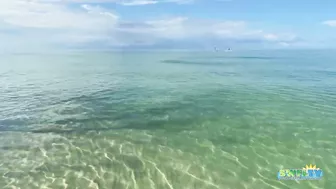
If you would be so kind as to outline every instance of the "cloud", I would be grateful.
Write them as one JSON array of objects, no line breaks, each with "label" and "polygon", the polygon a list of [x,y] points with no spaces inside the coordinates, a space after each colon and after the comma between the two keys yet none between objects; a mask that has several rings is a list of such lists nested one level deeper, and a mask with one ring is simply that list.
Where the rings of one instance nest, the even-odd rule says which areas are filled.
[{"label": "cloud", "polygon": [[194,2],[194,0],[113,0],[115,1],[111,0],[111,2],[113,2],[117,4],[120,4],[126,6],[131,6],[148,5],[162,3],[167,3],[184,4],[190,4]]},{"label": "cloud", "polygon": [[[16,36],[10,35],[9,38],[13,38],[13,41],[21,40],[22,45],[32,45],[35,39],[35,44],[47,43],[46,45],[54,44],[81,43],[100,40],[104,40],[115,28],[120,17],[112,11],[99,6],[94,6],[86,4],[81,4],[74,8],[70,8],[67,3],[62,3],[56,0],[37,0],[33,1],[25,0],[13,0],[9,1],[2,1],[0,4],[0,28],[11,28],[11,30],[19,33]],[[5,32],[1,32],[4,39],[5,37]],[[30,40],[25,40],[23,36],[28,39]]]},{"label": "cloud", "polygon": [[262,30],[255,30],[250,28],[246,22],[242,21],[220,21],[218,22],[206,20],[198,20],[192,19],[185,17],[173,17],[175,18],[158,19],[154,20],[150,20],[142,22],[128,22],[120,23],[117,30],[122,33],[128,33],[148,35],[148,37],[155,38],[175,39],[196,38],[200,38],[204,37],[211,36],[215,37],[219,39],[229,39],[227,38],[236,39],[251,39],[255,38],[262,39],[268,41],[284,41],[288,42],[296,40],[296,36],[292,34],[278,34],[268,33]]},{"label": "cloud", "polygon": [[194,3],[194,0],[163,0],[163,2],[170,3],[185,4],[189,4]]},{"label": "cloud", "polygon": [[201,45],[212,43],[228,42],[233,43],[269,43],[290,45],[296,41],[297,37],[293,34],[279,33],[272,33],[258,29],[252,28],[249,23],[242,21],[218,21],[194,19],[186,17],[170,17],[150,19],[139,21],[125,20],[119,15],[112,10],[93,4],[88,0],[79,1],[84,3],[72,3],[80,0],[71,0],[66,1],[58,0],[9,0],[0,2],[0,34],[1,48],[4,49],[8,48],[12,49],[21,48],[26,49],[60,47],[58,48],[71,47],[93,46],[96,47],[128,47],[140,45],[153,46],[170,43],[177,48],[185,43],[191,43]]},{"label": "cloud", "polygon": [[336,20],[328,20],[323,22],[322,23],[322,24],[327,25],[331,27],[336,27]]},{"label": "cloud", "polygon": [[166,3],[185,4],[194,2],[194,0],[37,0],[37,1],[49,3],[91,3],[112,3],[128,6],[148,5],[162,3]]},{"label": "cloud", "polygon": [[93,7],[85,4],[81,5],[81,9],[77,10],[70,9],[65,4],[51,3],[45,0],[43,1],[15,0],[10,1],[2,2],[0,4],[0,18],[6,23],[20,27],[37,28],[51,28],[58,29],[56,28],[87,29],[85,30],[93,29],[92,26],[96,26],[98,28],[115,23],[118,18],[115,14],[109,12],[98,6]]},{"label": "cloud", "polygon": [[125,1],[121,1],[116,3],[127,6],[145,5],[156,4],[159,2],[155,0],[127,0]]}]

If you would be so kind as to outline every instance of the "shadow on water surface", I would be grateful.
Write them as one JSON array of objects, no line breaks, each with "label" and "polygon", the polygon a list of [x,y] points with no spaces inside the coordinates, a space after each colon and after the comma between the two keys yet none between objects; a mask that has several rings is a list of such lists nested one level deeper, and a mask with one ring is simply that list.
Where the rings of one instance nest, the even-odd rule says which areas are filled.
[{"label": "shadow on water surface", "polygon": [[253,59],[262,60],[267,59],[265,60],[272,59],[278,59],[278,57],[274,57],[268,56],[270,57],[264,56],[237,56],[235,57],[231,57],[229,58],[240,59]]},{"label": "shadow on water surface", "polygon": [[218,59],[223,60],[228,59],[232,59],[251,60],[271,60],[278,59],[282,59],[285,57],[268,56],[236,56],[228,54],[222,54],[222,55],[204,56],[197,56],[183,57],[187,59],[191,59],[196,60],[194,59],[201,60],[199,59],[204,60]]},{"label": "shadow on water surface", "polygon": [[[169,121],[163,120],[136,121],[134,120],[128,121],[124,123],[119,126],[112,126],[106,125],[106,127],[98,127],[98,128],[93,125],[90,128],[85,125],[85,120],[81,120],[71,119],[73,124],[75,122],[80,122],[85,126],[74,127],[69,126],[64,128],[56,124],[52,126],[36,129],[8,128],[0,128],[0,132],[23,132],[39,134],[46,134],[50,133],[59,134],[85,134],[89,132],[100,132],[104,131],[123,130],[160,130],[158,129],[164,130],[167,132],[178,132],[196,129],[189,126],[196,124],[198,120],[194,119],[178,119]],[[66,121],[62,119],[61,123],[66,123]]]},{"label": "shadow on water surface", "polygon": [[168,64],[177,64],[192,65],[210,65],[215,66],[222,65],[225,63],[223,62],[210,62],[212,61],[204,62],[206,61],[202,62],[187,61],[185,60],[164,60],[161,62]]},{"label": "shadow on water surface", "polygon": [[[83,134],[87,132],[96,132],[128,129],[135,130],[163,130],[166,132],[179,132],[189,130],[198,130],[204,121],[209,121],[228,116],[232,117],[244,115],[245,110],[233,102],[227,100],[227,96],[230,95],[230,91],[220,90],[216,89],[202,94],[183,95],[181,99],[157,104],[148,103],[140,109],[138,103],[144,99],[139,99],[126,104],[122,101],[116,101],[112,102],[108,99],[102,98],[100,93],[92,93],[92,95],[64,100],[62,104],[70,102],[81,106],[81,109],[89,109],[87,117],[81,118],[76,117],[78,106],[58,110],[56,114],[65,115],[65,118],[54,120],[48,120],[41,124],[47,127],[31,129],[31,127],[10,127],[0,127],[0,131],[5,132],[29,132],[34,133],[79,134]],[[108,91],[101,91],[105,97]],[[111,95],[117,95],[113,90]],[[220,94],[220,97],[212,95],[214,94]]]},{"label": "shadow on water surface", "polygon": [[196,65],[214,65],[212,66],[220,65],[224,65],[225,63],[225,61],[236,59],[249,60],[270,60],[279,59],[279,57],[265,56],[212,56],[207,57],[201,56],[203,57],[190,57],[185,59],[187,60],[179,59],[172,59],[160,61],[163,63],[170,64],[177,64]]}]

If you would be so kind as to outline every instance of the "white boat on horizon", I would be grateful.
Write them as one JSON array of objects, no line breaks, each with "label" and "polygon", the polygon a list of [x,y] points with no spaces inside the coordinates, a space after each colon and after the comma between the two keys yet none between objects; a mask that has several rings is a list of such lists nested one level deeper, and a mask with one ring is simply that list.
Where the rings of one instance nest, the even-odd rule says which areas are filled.
[{"label": "white boat on horizon", "polygon": [[229,48],[224,51],[226,52],[232,52],[232,50],[233,49]]},{"label": "white boat on horizon", "polygon": [[[232,52],[232,50],[233,49],[229,48],[225,50],[223,51],[225,52]],[[214,51],[217,52],[220,50],[216,47],[214,47]]]}]

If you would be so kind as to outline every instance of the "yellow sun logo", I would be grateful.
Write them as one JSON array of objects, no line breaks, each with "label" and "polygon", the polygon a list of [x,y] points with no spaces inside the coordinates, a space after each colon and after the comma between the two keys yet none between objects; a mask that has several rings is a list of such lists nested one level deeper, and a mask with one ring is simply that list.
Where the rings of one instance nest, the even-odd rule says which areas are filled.
[{"label": "yellow sun logo", "polygon": [[318,170],[320,169],[316,167],[316,165],[309,164],[311,165],[305,165],[307,166],[303,167],[304,170],[308,170],[315,169],[313,170]]}]

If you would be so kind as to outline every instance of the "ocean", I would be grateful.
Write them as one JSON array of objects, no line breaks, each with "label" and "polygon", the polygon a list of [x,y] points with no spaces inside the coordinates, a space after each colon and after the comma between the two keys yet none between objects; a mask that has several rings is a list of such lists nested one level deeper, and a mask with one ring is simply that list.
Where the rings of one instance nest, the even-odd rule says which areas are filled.
[{"label": "ocean", "polygon": [[[332,51],[312,50],[270,50],[266,51],[200,52],[170,52],[166,51],[140,52],[76,52],[29,54],[1,54],[0,61],[0,185],[4,188],[96,189],[301,189],[336,189],[336,53]],[[280,169],[304,167],[310,163],[323,170],[322,180],[277,180],[277,173]]]}]

